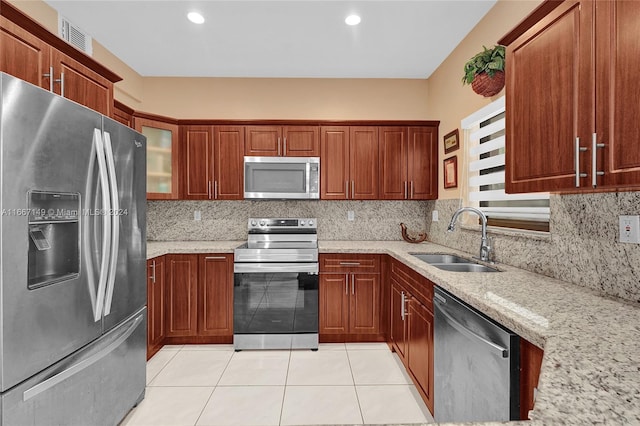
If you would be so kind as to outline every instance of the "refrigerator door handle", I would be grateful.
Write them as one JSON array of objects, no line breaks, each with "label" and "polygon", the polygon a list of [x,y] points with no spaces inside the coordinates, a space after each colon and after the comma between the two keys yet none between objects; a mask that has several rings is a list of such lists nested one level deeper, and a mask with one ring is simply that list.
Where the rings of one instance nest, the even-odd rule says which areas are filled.
[{"label": "refrigerator door handle", "polygon": [[110,135],[108,132],[104,132],[104,142],[106,161],[110,184],[111,206],[111,210],[106,212],[110,218],[112,223],[110,264],[109,266],[104,313],[105,317],[111,313],[112,300],[114,291],[119,245],[120,221],[119,217],[120,211],[117,180],[116,175],[115,164]]},{"label": "refrigerator door handle", "polygon": [[94,131],[94,136],[93,141],[95,145],[98,164],[102,201],[102,217],[103,221],[102,238],[102,254],[97,295],[96,300],[96,305],[94,308],[94,322],[101,321],[108,274],[108,260],[110,255],[111,235],[111,219],[107,213],[111,208],[110,201],[109,186],[105,156],[105,150],[102,138],[101,130],[96,128]]},{"label": "refrigerator door handle", "polygon": [[81,371],[89,367],[109,354],[123,343],[136,329],[143,320],[144,315],[139,315],[127,329],[123,331],[121,335],[112,342],[99,351],[80,360],[71,366],[30,388],[23,393],[23,401],[27,401],[48,390]]}]

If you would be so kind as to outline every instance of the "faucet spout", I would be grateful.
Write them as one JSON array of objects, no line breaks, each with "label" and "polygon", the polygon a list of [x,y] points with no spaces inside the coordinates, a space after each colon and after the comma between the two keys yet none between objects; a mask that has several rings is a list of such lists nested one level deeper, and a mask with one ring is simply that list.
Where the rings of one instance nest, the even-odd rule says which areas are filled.
[{"label": "faucet spout", "polygon": [[472,212],[476,214],[480,217],[481,221],[482,230],[480,252],[479,258],[483,261],[489,261],[490,259],[491,246],[489,244],[487,234],[487,218],[485,214],[480,210],[476,208],[472,207],[464,207],[457,210],[453,215],[447,229],[448,232],[453,232],[455,229],[456,222],[460,214],[464,212]]}]

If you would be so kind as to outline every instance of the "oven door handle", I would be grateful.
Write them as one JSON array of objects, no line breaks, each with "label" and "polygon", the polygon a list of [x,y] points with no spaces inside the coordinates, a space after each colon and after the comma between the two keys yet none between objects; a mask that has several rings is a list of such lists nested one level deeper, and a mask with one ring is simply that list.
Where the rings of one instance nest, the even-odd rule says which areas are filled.
[{"label": "oven door handle", "polygon": [[265,272],[280,273],[305,273],[318,274],[319,270],[318,263],[234,263],[234,273],[261,273]]}]

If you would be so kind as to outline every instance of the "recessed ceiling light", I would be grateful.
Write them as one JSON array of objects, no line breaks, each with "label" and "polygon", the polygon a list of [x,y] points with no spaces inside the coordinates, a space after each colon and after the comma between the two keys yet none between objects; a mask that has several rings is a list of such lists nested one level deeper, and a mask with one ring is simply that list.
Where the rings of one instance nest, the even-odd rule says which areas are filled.
[{"label": "recessed ceiling light", "polygon": [[360,16],[353,14],[354,15],[349,15],[345,20],[345,22],[346,24],[351,26],[358,25],[361,21],[361,20]]},{"label": "recessed ceiling light", "polygon": [[203,16],[200,13],[196,12],[189,12],[187,15],[188,19],[192,22],[196,24],[201,24],[205,22],[205,20]]}]

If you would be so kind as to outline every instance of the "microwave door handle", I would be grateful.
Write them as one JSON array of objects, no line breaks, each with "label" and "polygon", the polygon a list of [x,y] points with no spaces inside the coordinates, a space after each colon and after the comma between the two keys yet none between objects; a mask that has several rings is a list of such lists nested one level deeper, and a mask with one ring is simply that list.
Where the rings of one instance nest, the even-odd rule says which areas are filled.
[{"label": "microwave door handle", "polygon": [[112,223],[111,244],[111,252],[106,294],[104,313],[105,316],[110,314],[114,290],[118,256],[120,223],[119,216],[119,203],[118,188],[114,158],[110,135],[108,132],[104,132],[104,142],[106,161],[109,176],[111,201],[111,211],[106,212]]},{"label": "microwave door handle", "polygon": [[[106,213],[101,216],[103,220],[102,239],[102,256],[99,277],[99,281],[94,310],[94,322],[101,320],[108,274],[108,261],[110,253],[111,219]],[[98,165],[100,184],[102,199],[102,208],[107,213],[110,209],[110,196],[108,191],[109,185],[108,181],[107,168],[105,159],[104,146],[102,139],[101,130],[96,128],[94,132],[93,142],[95,146]]]}]

